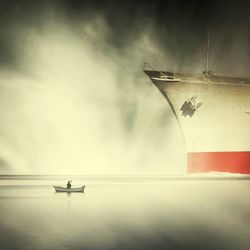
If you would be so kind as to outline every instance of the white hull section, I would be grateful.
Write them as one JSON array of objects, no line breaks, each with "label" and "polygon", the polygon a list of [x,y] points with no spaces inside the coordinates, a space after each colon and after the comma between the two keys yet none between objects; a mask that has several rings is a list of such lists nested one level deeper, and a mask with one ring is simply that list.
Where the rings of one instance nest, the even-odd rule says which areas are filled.
[{"label": "white hull section", "polygon": [[[196,82],[187,82],[169,83],[157,84],[156,85],[160,90],[165,92],[173,106],[176,115],[181,128],[183,132],[188,152],[205,152],[238,151],[250,151],[250,114],[248,113],[250,110],[250,86],[248,85],[212,83]],[[194,113],[191,118],[189,115],[184,116],[181,108],[185,101],[189,101],[192,97],[196,97],[195,99],[196,103],[203,103]]]}]

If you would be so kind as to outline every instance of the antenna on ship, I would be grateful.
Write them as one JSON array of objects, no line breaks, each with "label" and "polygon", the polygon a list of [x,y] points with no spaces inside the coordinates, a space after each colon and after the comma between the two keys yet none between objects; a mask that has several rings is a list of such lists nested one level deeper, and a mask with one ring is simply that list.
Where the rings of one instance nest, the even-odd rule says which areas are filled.
[{"label": "antenna on ship", "polygon": [[208,74],[209,70],[209,48],[210,42],[209,37],[210,39],[209,34],[210,36],[209,31],[209,30],[210,29],[206,28],[207,32],[207,47],[206,62],[206,71]]},{"label": "antenna on ship", "polygon": [[209,58],[210,42],[210,32],[208,28],[206,28],[207,34],[207,44],[206,59],[206,69],[207,70],[203,71],[203,75],[207,76],[211,76],[216,74],[213,71],[209,70]]}]

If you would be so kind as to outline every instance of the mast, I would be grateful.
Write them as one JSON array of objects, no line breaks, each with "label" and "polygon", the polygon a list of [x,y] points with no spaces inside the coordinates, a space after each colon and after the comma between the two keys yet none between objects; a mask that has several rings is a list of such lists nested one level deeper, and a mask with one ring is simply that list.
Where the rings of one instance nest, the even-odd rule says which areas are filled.
[{"label": "mast", "polygon": [[209,38],[209,30],[210,29],[206,28],[207,32],[207,46],[206,61],[206,70],[207,74],[209,70],[209,47],[210,43]]}]

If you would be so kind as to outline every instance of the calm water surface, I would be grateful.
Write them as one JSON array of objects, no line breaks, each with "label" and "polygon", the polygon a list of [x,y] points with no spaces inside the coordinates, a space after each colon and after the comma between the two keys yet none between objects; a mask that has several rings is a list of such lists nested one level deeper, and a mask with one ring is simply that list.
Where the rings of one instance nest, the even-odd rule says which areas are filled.
[{"label": "calm water surface", "polygon": [[67,194],[54,192],[52,185],[66,185],[66,179],[43,178],[38,180],[30,178],[16,179],[0,179],[0,185],[0,246],[0,250],[11,249],[49,249],[53,250],[66,249],[182,249],[250,249],[250,180],[184,180],[148,178],[115,178],[101,177],[73,180],[73,186],[87,185],[85,193],[77,193]]}]

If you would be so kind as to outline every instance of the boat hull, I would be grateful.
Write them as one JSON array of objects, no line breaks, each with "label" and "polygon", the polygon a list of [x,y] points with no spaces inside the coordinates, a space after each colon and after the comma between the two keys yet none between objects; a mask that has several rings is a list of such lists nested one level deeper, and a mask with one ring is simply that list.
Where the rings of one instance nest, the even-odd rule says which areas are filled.
[{"label": "boat hull", "polygon": [[[214,171],[246,174],[250,174],[250,83],[250,79],[236,78],[197,76],[189,76],[178,74],[177,77],[180,78],[180,82],[163,82],[155,81],[150,75],[145,72],[167,100],[176,118],[183,135],[187,151],[187,170],[189,173]],[[154,71],[153,76],[158,74]]]},{"label": "boat hull", "polygon": [[83,194],[85,187],[86,186],[84,186],[77,188],[67,188],[56,186],[54,186],[55,191],[58,192],[64,192],[68,193],[77,192],[82,192]]}]

